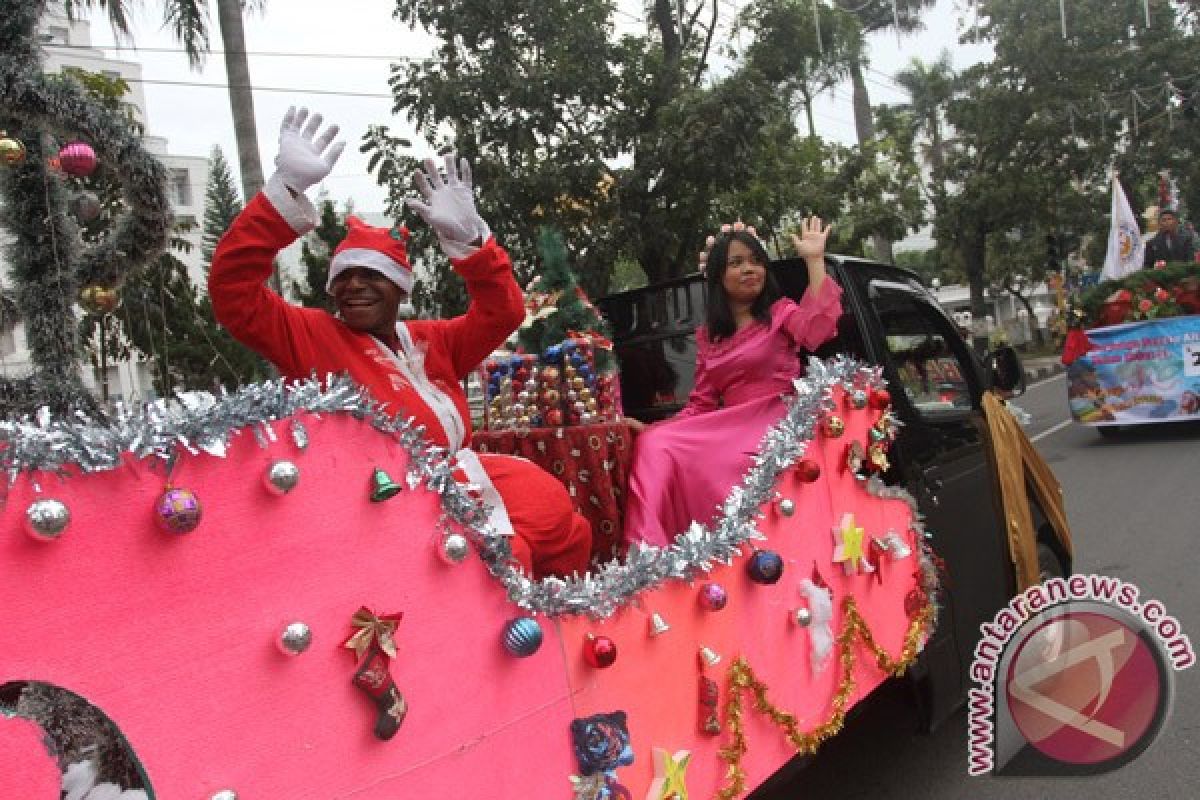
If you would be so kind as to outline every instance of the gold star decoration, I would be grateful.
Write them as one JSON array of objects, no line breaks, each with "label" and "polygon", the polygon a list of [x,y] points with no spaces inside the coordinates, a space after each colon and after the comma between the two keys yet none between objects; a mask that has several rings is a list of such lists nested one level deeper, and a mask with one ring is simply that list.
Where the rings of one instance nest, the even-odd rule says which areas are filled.
[{"label": "gold star decoration", "polygon": [[832,561],[843,564],[846,575],[856,574],[860,568],[865,572],[873,572],[874,568],[869,562],[863,549],[864,529],[856,524],[852,513],[847,512],[843,514],[840,525],[833,530],[836,545]]},{"label": "gold star decoration", "polygon": [[685,749],[672,754],[663,749],[655,747],[653,750],[655,774],[646,797],[658,800],[688,800],[688,792],[685,779],[685,773],[690,761],[691,753]]}]

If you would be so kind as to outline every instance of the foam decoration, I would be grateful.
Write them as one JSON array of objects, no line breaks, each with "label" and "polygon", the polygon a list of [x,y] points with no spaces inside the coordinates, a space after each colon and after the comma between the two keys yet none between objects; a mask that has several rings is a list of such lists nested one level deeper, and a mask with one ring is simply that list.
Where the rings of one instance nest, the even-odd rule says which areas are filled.
[{"label": "foam decoration", "polygon": [[[506,621],[530,613],[508,601],[512,590],[494,579],[478,557],[450,569],[428,551],[444,534],[442,497],[424,485],[414,483],[387,503],[370,503],[362,481],[345,479],[354,465],[377,465],[394,475],[409,474],[408,452],[360,415],[332,411],[304,417],[305,449],[295,443],[292,417],[230,440],[221,458],[202,450],[179,452],[168,477],[205,498],[204,524],[190,536],[164,536],[155,526],[153,504],[168,476],[155,458],[85,474],[18,474],[0,511],[0,686],[15,680],[42,680],[86,697],[119,727],[137,756],[157,797],[207,797],[227,787],[246,797],[526,797],[559,785],[578,772],[570,721],[622,711],[633,761],[620,757],[619,785],[635,797],[645,796],[655,776],[651,745],[667,741],[691,752],[686,781],[695,796],[711,796],[721,785],[727,766],[717,757],[729,734],[700,734],[697,715],[698,650],[705,645],[728,658],[707,670],[719,685],[743,658],[770,687],[772,701],[802,720],[823,720],[839,687],[839,669],[815,670],[809,662],[812,631],[787,622],[797,602],[796,583],[757,584],[745,573],[749,547],[727,564],[715,562],[703,579],[725,587],[731,602],[717,615],[697,604],[695,583],[673,578],[595,616],[537,614],[546,644],[527,658],[512,658],[500,643]],[[834,543],[829,531],[842,514],[851,513],[870,538],[894,530],[916,552],[920,544],[911,499],[896,490],[878,491],[836,468],[845,442],[817,437],[802,455],[822,467],[818,482],[805,484],[794,469],[781,472],[772,490],[796,500],[796,515],[760,514],[757,531],[796,576],[832,562]],[[342,645],[354,632],[348,620],[362,607],[389,612],[404,609],[404,621],[389,668],[409,705],[403,726],[386,742],[376,739],[364,717],[364,700],[351,681],[355,661]],[[911,626],[904,599],[918,587],[919,570],[891,569],[881,582],[829,568],[830,630],[837,637],[851,608],[879,646],[898,659]],[[795,752],[763,715],[746,715],[742,727],[747,747],[739,763],[751,785],[761,782]],[[23,533],[25,507],[49,485],[72,511],[72,533],[50,548]],[[293,492],[275,497],[261,487],[264,465],[286,457],[305,475]],[[604,671],[588,666],[577,647],[589,632],[621,643],[622,657]],[[854,662],[850,707],[884,680],[877,660],[864,648]],[[312,631],[312,644],[301,658],[281,658],[276,645],[280,629],[302,619]],[[843,413],[849,437],[864,438],[879,412],[853,409]],[[669,634],[648,636],[646,608],[671,621]]]},{"label": "foam decoration", "polygon": [[646,800],[688,800],[689,795],[686,783],[686,771],[691,758],[690,752],[684,749],[673,753],[656,746],[653,750],[654,764],[654,776],[646,795]]},{"label": "foam decoration", "polygon": [[807,578],[801,581],[800,590],[806,601],[810,619],[806,627],[809,635],[811,662],[813,673],[819,673],[826,664],[834,643],[834,638],[830,625],[833,614],[831,593],[829,589],[818,585],[811,579]]}]

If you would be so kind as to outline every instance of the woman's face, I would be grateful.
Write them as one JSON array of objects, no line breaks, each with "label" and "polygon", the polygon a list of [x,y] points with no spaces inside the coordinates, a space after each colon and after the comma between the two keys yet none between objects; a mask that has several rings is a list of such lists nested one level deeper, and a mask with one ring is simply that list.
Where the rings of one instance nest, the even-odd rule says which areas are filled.
[{"label": "woman's face", "polygon": [[722,280],[722,285],[733,304],[751,304],[763,290],[766,274],[766,265],[760,261],[749,246],[738,240],[732,240],[729,245],[725,270]]}]

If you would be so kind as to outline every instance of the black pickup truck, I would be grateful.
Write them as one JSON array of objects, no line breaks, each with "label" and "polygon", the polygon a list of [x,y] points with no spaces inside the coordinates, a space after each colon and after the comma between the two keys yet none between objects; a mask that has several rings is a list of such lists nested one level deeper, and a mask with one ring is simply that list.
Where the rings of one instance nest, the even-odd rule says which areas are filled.
[{"label": "black pickup truck", "polygon": [[[909,674],[923,725],[932,729],[962,705],[968,685],[966,676],[980,629],[1018,590],[982,405],[983,393],[990,388],[1016,394],[1024,389],[1024,376],[1015,352],[1007,347],[980,358],[912,272],[893,266],[850,257],[828,256],[828,272],[843,288],[843,310],[837,337],[814,354],[823,358],[840,352],[882,367],[901,427],[884,480],[907,489],[915,497],[945,568],[938,630]],[[666,418],[683,406],[692,385],[695,355],[694,330],[704,322],[706,286],[701,275],[697,274],[656,285],[611,295],[598,302],[612,325],[615,349],[620,360],[622,397],[626,414],[648,422]],[[1035,500],[1029,500],[1037,537],[1038,568],[1044,578],[1071,572],[1070,548],[1062,543]],[[784,294],[799,301],[808,283],[803,262],[785,259],[769,267]]]}]

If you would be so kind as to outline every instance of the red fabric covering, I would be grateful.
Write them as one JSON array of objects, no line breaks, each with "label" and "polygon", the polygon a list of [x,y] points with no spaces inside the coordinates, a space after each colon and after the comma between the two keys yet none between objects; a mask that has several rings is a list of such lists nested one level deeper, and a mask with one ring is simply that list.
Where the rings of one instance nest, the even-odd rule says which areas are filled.
[{"label": "red fabric covering", "polygon": [[539,428],[523,432],[511,431],[476,432],[471,447],[481,453],[503,453],[522,456],[539,465],[566,487],[575,505],[575,510],[590,522],[592,531],[592,560],[602,562],[620,554],[623,502],[633,450],[632,435],[627,425],[616,423],[560,428]]},{"label": "red fabric covering", "polygon": [[1063,364],[1068,366],[1079,358],[1092,350],[1095,346],[1090,340],[1082,329],[1073,328],[1068,331],[1061,360]]},{"label": "red fabric covering", "polygon": [[[465,314],[452,319],[408,321],[406,325],[416,345],[424,351],[423,366],[427,379],[452,399],[465,428],[465,442],[450,442],[439,417],[408,382],[395,363],[371,335],[354,331],[326,311],[293,306],[265,286],[275,254],[298,236],[263,194],[257,195],[239,216],[216,248],[208,287],[217,319],[239,340],[273,362],[289,380],[346,373],[392,413],[403,413],[426,427],[428,438],[437,445],[459,447],[470,442],[470,416],[461,381],[524,320],[523,295],[514,279],[508,254],[492,238],[474,255],[451,263],[466,282],[471,304]],[[538,577],[562,567],[567,573],[586,566],[590,533],[585,522],[572,516],[571,499],[531,462],[480,458],[484,469],[503,499],[516,535],[513,550],[519,562]]]}]

